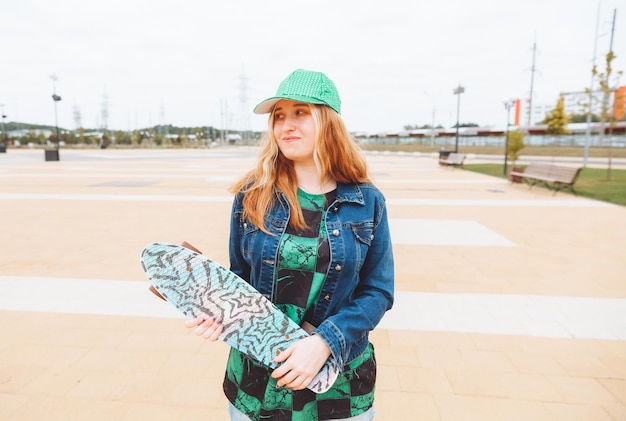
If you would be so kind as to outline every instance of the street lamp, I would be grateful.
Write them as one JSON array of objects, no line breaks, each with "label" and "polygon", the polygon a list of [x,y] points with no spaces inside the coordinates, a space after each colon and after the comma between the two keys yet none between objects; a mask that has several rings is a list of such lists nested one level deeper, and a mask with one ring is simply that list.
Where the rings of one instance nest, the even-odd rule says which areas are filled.
[{"label": "street lamp", "polygon": [[5,120],[7,116],[4,113],[4,104],[0,104],[1,113],[2,121],[2,126],[3,140],[6,140],[6,133],[5,124]]},{"label": "street lamp", "polygon": [[49,76],[53,82],[53,93],[52,98],[54,103],[55,119],[55,124],[56,138],[55,138],[57,145],[58,149],[59,141],[58,117],[57,108],[57,102],[61,101],[62,98],[58,95],[56,93],[56,82],[58,78],[55,73]]},{"label": "street lamp", "polygon": [[459,123],[460,109],[460,95],[465,92],[465,88],[459,84],[453,91],[453,95],[457,95],[457,113],[456,134],[455,149],[455,153],[458,153],[459,130],[459,126],[460,122]]},{"label": "street lamp", "polygon": [[504,158],[503,175],[505,178],[507,175],[508,150],[509,130],[509,120],[510,112],[511,108],[515,105],[516,100],[508,100],[504,102],[504,106],[507,111],[506,129],[505,144]]},{"label": "street lamp", "polygon": [[6,131],[5,122],[5,118],[7,117],[4,113],[4,104],[0,104],[2,121],[2,139],[0,139],[0,153],[4,152],[5,154],[8,142],[8,137]]},{"label": "street lamp", "polygon": [[53,82],[53,91],[52,98],[54,103],[55,121],[55,140],[56,146],[52,149],[46,148],[44,152],[46,161],[59,161],[59,139],[60,141],[58,123],[57,102],[61,101],[61,97],[56,93],[56,85],[57,77],[55,73],[49,76]]}]

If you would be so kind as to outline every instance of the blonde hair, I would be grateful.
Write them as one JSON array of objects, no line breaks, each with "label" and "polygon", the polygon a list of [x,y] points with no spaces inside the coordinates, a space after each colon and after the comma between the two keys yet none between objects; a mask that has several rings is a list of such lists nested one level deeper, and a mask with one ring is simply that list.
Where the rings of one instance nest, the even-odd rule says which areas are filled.
[{"label": "blonde hair", "polygon": [[[299,205],[297,195],[298,183],[293,163],[281,153],[273,133],[274,111],[268,118],[268,131],[263,135],[258,164],[232,187],[231,191],[236,194],[240,192],[244,193],[243,203],[244,217],[264,231],[268,232],[264,224],[265,215],[270,211],[281,192],[285,195],[291,210],[289,223],[294,227],[299,229],[307,227]],[[320,175],[320,186],[328,177],[340,183],[353,184],[371,182],[364,157],[346,128],[340,116],[332,109],[324,105],[308,104],[316,126],[316,137],[314,153],[314,161]]]}]

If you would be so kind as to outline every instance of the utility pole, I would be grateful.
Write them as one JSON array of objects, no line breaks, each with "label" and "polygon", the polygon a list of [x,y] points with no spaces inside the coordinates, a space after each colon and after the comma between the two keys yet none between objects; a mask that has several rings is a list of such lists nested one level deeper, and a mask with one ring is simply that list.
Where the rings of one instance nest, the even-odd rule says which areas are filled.
[{"label": "utility pole", "polygon": [[591,118],[593,107],[592,108],[593,102],[594,74],[593,70],[595,67],[597,51],[598,30],[599,26],[601,0],[599,0],[598,5],[594,43],[593,56],[591,78],[590,86],[589,91],[589,103],[588,105],[589,109],[586,118],[586,135],[584,148],[583,167],[587,168],[587,163],[591,138]]},{"label": "utility pole", "polygon": [[[610,182],[612,179],[612,143],[613,128],[614,110],[609,111],[609,136],[608,159],[607,178]],[[609,62],[606,71],[606,81],[607,85],[604,94],[603,110],[608,109],[609,92],[611,89],[610,85],[611,67]],[[613,44],[616,16],[616,9],[614,9],[610,41],[608,57],[613,57]],[[604,136],[604,120],[602,117],[601,130],[601,135]]]},{"label": "utility pole", "polygon": [[505,142],[504,163],[503,170],[503,176],[506,177],[507,175],[508,151],[509,129],[510,124],[509,122],[510,112],[511,108],[515,105],[515,100],[507,100],[504,104],[505,108],[507,112],[506,131]]},{"label": "utility pole", "polygon": [[108,130],[109,111],[108,106],[109,108],[108,94],[107,96],[106,88],[103,92],[102,100],[101,105],[101,127],[103,131],[104,135],[106,135]]},{"label": "utility pole", "polygon": [[434,145],[435,131],[435,121],[436,109],[435,105],[433,105],[432,114],[430,137],[431,137],[431,147],[435,146]]},{"label": "utility pole", "polygon": [[248,106],[248,88],[247,90],[248,82],[247,84],[248,79],[246,75],[244,66],[242,64],[242,72],[239,78],[240,83],[239,86],[239,91],[238,129],[242,132],[243,136],[242,137],[244,141],[249,140],[250,128],[250,122]]},{"label": "utility pole", "polygon": [[73,108],[73,113],[76,130],[77,132],[82,126],[82,119],[80,109],[76,104]]},{"label": "utility pole", "polygon": [[223,97],[221,103],[221,122],[222,126],[221,133],[221,144],[227,144],[228,142],[227,137],[228,139],[228,130],[229,132],[228,123],[228,102],[226,97]]},{"label": "utility pole", "polygon": [[536,71],[535,63],[536,53],[536,39],[533,44],[533,52],[532,59],[531,74],[530,91],[529,95],[528,108],[529,112],[528,113],[527,126],[531,127],[533,110],[532,108],[533,104],[534,75]]}]

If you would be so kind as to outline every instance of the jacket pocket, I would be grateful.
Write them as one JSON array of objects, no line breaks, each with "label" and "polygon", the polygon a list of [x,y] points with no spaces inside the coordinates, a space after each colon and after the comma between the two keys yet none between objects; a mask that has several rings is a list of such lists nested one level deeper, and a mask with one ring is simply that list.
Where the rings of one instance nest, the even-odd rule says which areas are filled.
[{"label": "jacket pocket", "polygon": [[373,222],[368,221],[350,225],[354,237],[356,241],[355,247],[356,251],[356,257],[358,268],[359,269],[362,267],[368,251],[374,238],[373,233]]}]

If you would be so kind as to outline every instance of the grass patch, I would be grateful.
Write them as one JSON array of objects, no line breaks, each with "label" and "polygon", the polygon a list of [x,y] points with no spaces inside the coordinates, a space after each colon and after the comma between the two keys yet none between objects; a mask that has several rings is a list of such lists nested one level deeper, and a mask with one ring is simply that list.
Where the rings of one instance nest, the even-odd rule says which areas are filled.
[{"label": "grass patch", "polygon": [[[579,175],[574,187],[578,195],[616,204],[626,206],[626,170],[620,169],[612,169],[611,174],[611,182],[607,178],[607,169],[597,168],[584,168]],[[505,178],[503,174],[503,166],[499,164],[467,164],[462,167],[467,170],[501,178]],[[560,194],[572,194],[566,190],[558,193]]]}]

